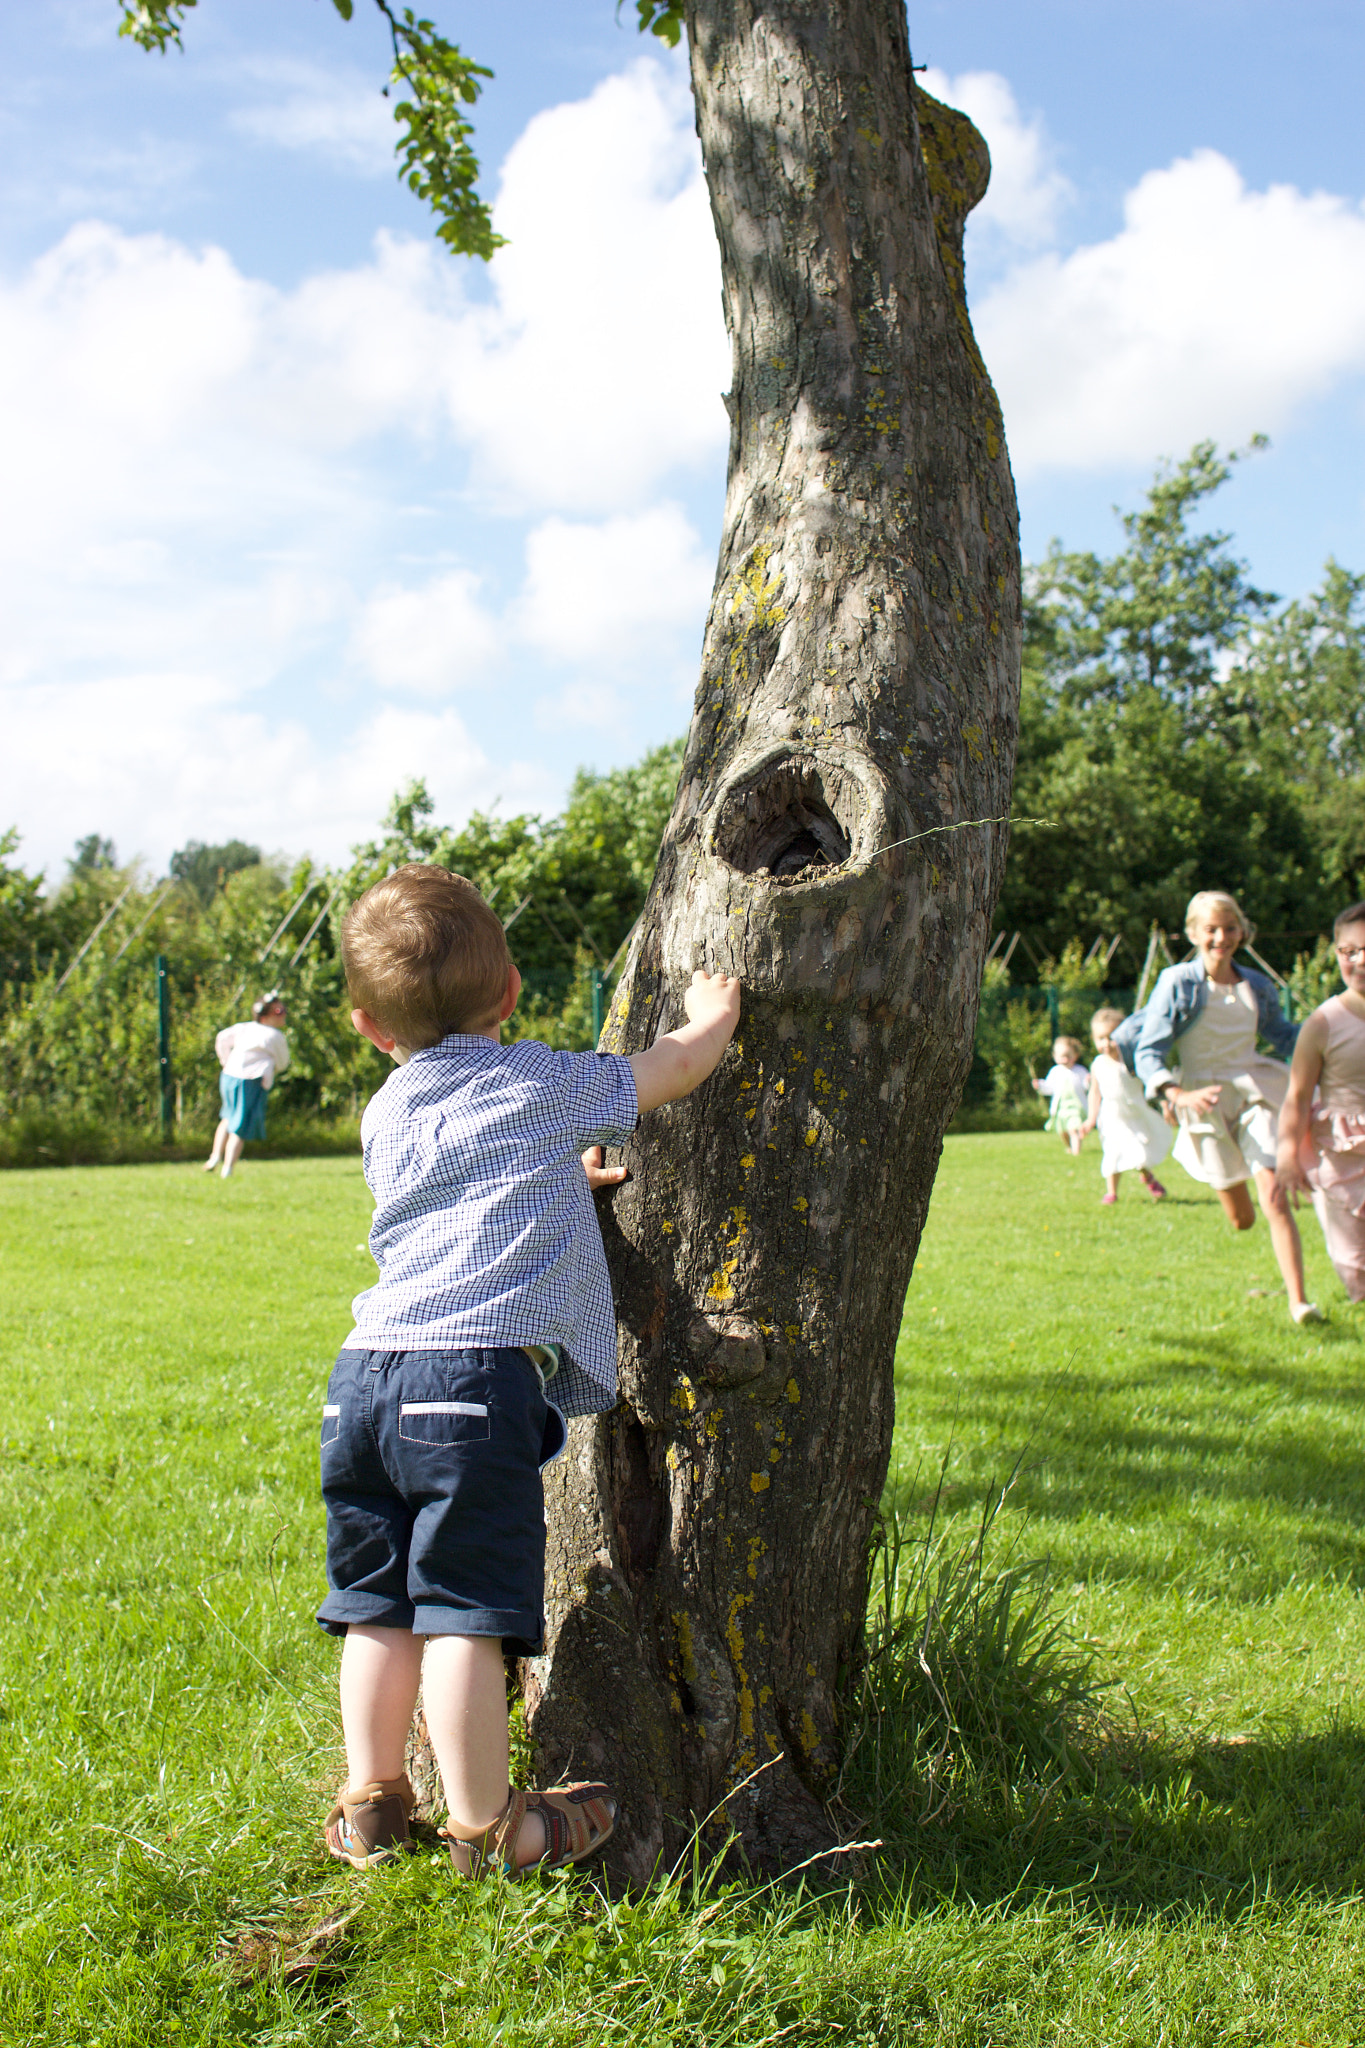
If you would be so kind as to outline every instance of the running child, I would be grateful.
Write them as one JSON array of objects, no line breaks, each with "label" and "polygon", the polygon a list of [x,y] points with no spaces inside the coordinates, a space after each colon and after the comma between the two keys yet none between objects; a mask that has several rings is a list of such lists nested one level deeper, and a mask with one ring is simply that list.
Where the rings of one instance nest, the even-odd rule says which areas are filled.
[{"label": "running child", "polygon": [[522,986],[500,922],[471,883],[437,866],[407,864],[371,887],[346,914],[340,942],[356,1029],[399,1063],[362,1117],[365,1175],[376,1204],[369,1244],[380,1270],[376,1284],[354,1300],[355,1327],[334,1365],[323,1413],[321,1456],[329,1591],[317,1619],[343,1642],[339,1683],[349,1782],[324,1826],[327,1851],[359,1869],[409,1849],[413,1794],[404,1770],[405,1742],[419,1689],[446,1799],[448,1855],[460,1876],[578,1862],[614,1830],[618,1802],[605,1784],[581,1782],[528,1793],[511,1789],[503,1651],[532,1657],[542,1648],[545,1534],[541,1470],[565,1445],[565,1415],[601,1412],[616,1404],[616,1331],[608,1269],[590,1188],[620,1180],[624,1169],[601,1167],[600,1145],[625,1142],[642,1112],[690,1093],[716,1068],[738,1024],[738,981],[697,972],[682,999],[688,1021],[630,1057],[556,1051],[535,1041],[499,1042]]},{"label": "running child", "polygon": [[[1265,976],[1235,963],[1235,953],[1255,931],[1233,896],[1218,890],[1197,892],[1188,905],[1185,928],[1197,957],[1164,969],[1146,1006],[1134,1066],[1150,1100],[1171,1106],[1179,1125],[1173,1156],[1192,1177],[1212,1187],[1235,1230],[1250,1231],[1256,1219],[1246,1183],[1254,1180],[1295,1323],[1320,1320],[1320,1310],[1305,1297],[1301,1240],[1290,1204],[1276,1177],[1277,1114],[1288,1090],[1288,1059],[1298,1032],[1283,1016],[1274,984]],[[1268,1040],[1278,1059],[1257,1051],[1258,1036]],[[1169,1068],[1171,1057],[1179,1058],[1179,1078]]]},{"label": "running child", "polygon": [[220,1077],[221,1115],[204,1170],[210,1172],[221,1165],[221,1177],[226,1181],[232,1174],[246,1143],[266,1139],[266,1100],[276,1078],[288,1068],[291,1054],[283,1028],[287,1020],[285,1000],[278,990],[271,990],[252,1003],[252,1019],[219,1030],[214,1047],[222,1069]]},{"label": "running child", "polygon": [[1079,1154],[1083,1140],[1083,1124],[1089,1076],[1087,1068],[1080,1062],[1081,1047],[1078,1041],[1068,1036],[1060,1036],[1052,1045],[1053,1066],[1042,1080],[1033,1079],[1034,1090],[1050,1098],[1051,1106],[1044,1129],[1060,1133],[1063,1143],[1074,1157]]},{"label": "running child", "polygon": [[1092,1016],[1091,1030],[1097,1053],[1090,1071],[1088,1114],[1081,1128],[1082,1137],[1098,1127],[1103,1147],[1100,1170],[1106,1184],[1102,1205],[1113,1205],[1118,1199],[1120,1175],[1135,1169],[1154,1201],[1164,1199],[1167,1191],[1150,1170],[1164,1159],[1171,1148],[1171,1132],[1162,1116],[1148,1105],[1141,1085],[1128,1068],[1111,1035],[1124,1020],[1124,1011],[1104,1006]]},{"label": "running child", "polygon": [[1334,942],[1344,989],[1311,1013],[1301,1027],[1291,1069],[1289,1087],[1279,1121],[1276,1180],[1286,1193],[1308,1192],[1322,1227],[1329,1257],[1352,1302],[1365,1301],[1365,902],[1358,902],[1339,914],[1334,923]]}]

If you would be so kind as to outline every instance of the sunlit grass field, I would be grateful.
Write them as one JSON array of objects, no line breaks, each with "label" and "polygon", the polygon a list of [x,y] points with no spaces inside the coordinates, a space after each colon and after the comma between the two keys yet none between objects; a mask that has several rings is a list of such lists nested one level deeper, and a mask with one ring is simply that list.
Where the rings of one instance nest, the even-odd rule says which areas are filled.
[{"label": "sunlit grass field", "polygon": [[809,1890],[665,1886],[640,1899],[607,1901],[583,1877],[463,1890],[434,1856],[358,1878],[318,1856],[318,1819],[340,1772],[332,1645],[311,1621],[323,1574],[315,1468],[318,1406],[352,1293],[368,1279],[368,1198],[355,1160],[249,1162],[229,1185],[182,1165],[0,1174],[5,1400],[0,1426],[0,1536],[9,1601],[0,1646],[0,2040],[8,2044],[568,2042],[1025,2044],[1350,2043],[1365,2041],[1365,1417],[1361,1398],[1365,1312],[1348,1307],[1306,1214],[1310,1283],[1331,1319],[1318,1330],[1290,1325],[1264,1229],[1234,1240],[1212,1200],[1173,1170],[1158,1208],[1134,1184],[1103,1211],[1096,1151],[1070,1163],[1052,1138],[1016,1135],[949,1140],[898,1347],[899,1419],[888,1501],[913,1546],[949,1456],[939,1509],[968,1527],[986,1487],[1023,1462],[992,1542],[1053,1561],[1055,1609],[1096,1656],[1107,1735],[1083,1770],[1000,1794],[962,1780],[929,1820],[894,1713],[849,1709],[857,1740],[843,1796],[885,1846],[850,1885]]}]

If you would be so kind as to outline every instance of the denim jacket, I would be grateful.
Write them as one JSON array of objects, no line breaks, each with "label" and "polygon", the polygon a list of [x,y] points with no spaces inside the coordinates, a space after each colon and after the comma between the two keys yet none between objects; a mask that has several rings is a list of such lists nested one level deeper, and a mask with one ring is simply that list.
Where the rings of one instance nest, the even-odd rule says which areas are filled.
[{"label": "denim jacket", "polygon": [[[1149,1097],[1176,1078],[1167,1068],[1173,1042],[1193,1025],[1207,1001],[1207,975],[1202,957],[1166,968],[1159,977],[1147,1005],[1118,1028],[1132,1041],[1121,1048],[1131,1062]],[[1275,986],[1267,976],[1238,965],[1233,972],[1250,987],[1256,1002],[1258,1035],[1266,1039],[1277,1056],[1287,1060],[1292,1054],[1299,1028],[1284,1017]]]}]

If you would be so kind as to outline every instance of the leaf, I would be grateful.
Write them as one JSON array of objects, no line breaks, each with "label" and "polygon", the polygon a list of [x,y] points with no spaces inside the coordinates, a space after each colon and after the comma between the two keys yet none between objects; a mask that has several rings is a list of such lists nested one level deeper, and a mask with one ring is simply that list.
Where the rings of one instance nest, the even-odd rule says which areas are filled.
[{"label": "leaf", "polygon": [[118,32],[119,36],[131,38],[143,49],[164,53],[170,43],[182,48],[181,25],[185,12],[197,4],[197,0],[122,0],[122,16]]},{"label": "leaf", "polygon": [[353,18],[353,0],[333,0],[333,4],[337,12],[342,19],[348,22]]},{"label": "leaf", "polygon": [[639,33],[653,33],[667,43],[669,47],[676,47],[680,40],[684,23],[681,0],[636,0]]}]

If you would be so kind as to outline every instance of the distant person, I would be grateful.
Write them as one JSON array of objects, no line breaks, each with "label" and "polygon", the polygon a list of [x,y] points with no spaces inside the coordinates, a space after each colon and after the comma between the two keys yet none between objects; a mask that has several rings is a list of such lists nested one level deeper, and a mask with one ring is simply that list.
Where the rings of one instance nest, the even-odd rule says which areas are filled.
[{"label": "distant person", "polygon": [[1288,1092],[1279,1120],[1277,1179],[1285,1192],[1309,1191],[1324,1234],[1329,1257],[1352,1302],[1365,1301],[1365,902],[1358,902],[1339,914],[1334,925],[1334,942],[1344,990],[1313,1011],[1301,1027],[1292,1065]]},{"label": "distant person", "polygon": [[[1145,1008],[1134,1064],[1149,1098],[1174,1111],[1178,1126],[1173,1156],[1192,1177],[1212,1187],[1235,1230],[1246,1231],[1254,1226],[1254,1209],[1245,1183],[1254,1179],[1295,1323],[1321,1320],[1317,1306],[1305,1298],[1302,1245],[1289,1200],[1276,1178],[1278,1112],[1289,1086],[1288,1059],[1298,1031],[1283,1015],[1275,987],[1268,977],[1234,963],[1238,948],[1255,930],[1232,895],[1218,890],[1197,892],[1188,905],[1185,928],[1197,957],[1164,969]],[[1279,1058],[1258,1052],[1257,1039],[1264,1036]],[[1179,1078],[1169,1068],[1171,1058],[1179,1060]]]},{"label": "distant person", "polygon": [[1054,1042],[1052,1048],[1053,1066],[1042,1080],[1034,1079],[1032,1084],[1035,1091],[1049,1098],[1051,1105],[1044,1129],[1060,1133],[1064,1144],[1074,1157],[1081,1150],[1089,1077],[1088,1070],[1080,1061],[1081,1047],[1079,1041],[1069,1036],[1060,1036]]},{"label": "distant person", "polygon": [[252,1021],[227,1026],[216,1035],[215,1049],[221,1065],[220,1088],[222,1116],[214,1135],[211,1153],[204,1170],[209,1172],[220,1166],[223,1180],[230,1177],[247,1141],[263,1141],[266,1135],[266,1098],[277,1076],[288,1068],[290,1055],[284,1032],[286,1005],[278,991],[270,991],[252,1004]]},{"label": "distant person", "polygon": [[1100,1169],[1106,1184],[1102,1205],[1116,1204],[1121,1174],[1135,1169],[1154,1201],[1164,1199],[1167,1191],[1150,1170],[1164,1159],[1171,1148],[1171,1133],[1162,1116],[1148,1105],[1141,1085],[1128,1068],[1119,1049],[1112,1043],[1112,1034],[1125,1017],[1123,1011],[1104,1006],[1095,1013],[1090,1024],[1097,1053],[1090,1071],[1088,1114],[1081,1128],[1083,1136],[1098,1128],[1103,1146]]},{"label": "distant person", "polygon": [[360,1869],[411,1848],[412,1789],[404,1771],[405,1742],[419,1690],[448,1808],[443,1838],[460,1877],[577,1863],[612,1835],[618,1803],[606,1784],[582,1781],[529,1792],[511,1788],[504,1652],[535,1656],[543,1645],[545,1532],[541,1467],[564,1448],[566,1414],[604,1413],[616,1403],[616,1329],[608,1270],[590,1187],[620,1181],[623,1168],[602,1168],[599,1147],[624,1142],[644,1111],[690,1094],[717,1066],[739,1021],[740,983],[698,971],[682,998],[688,1021],[632,1056],[554,1050],[533,1040],[499,1041],[522,987],[499,920],[470,882],[440,867],[409,863],[371,887],[346,914],[340,942],[356,1029],[400,1064],[363,1113],[364,1172],[376,1204],[370,1242],[380,1276],[352,1305],[357,1324],[337,1357],[323,1409],[321,1460],[329,1591],[317,1619],[344,1640],[339,1683],[349,1782],[324,1826],[327,1852]]}]

